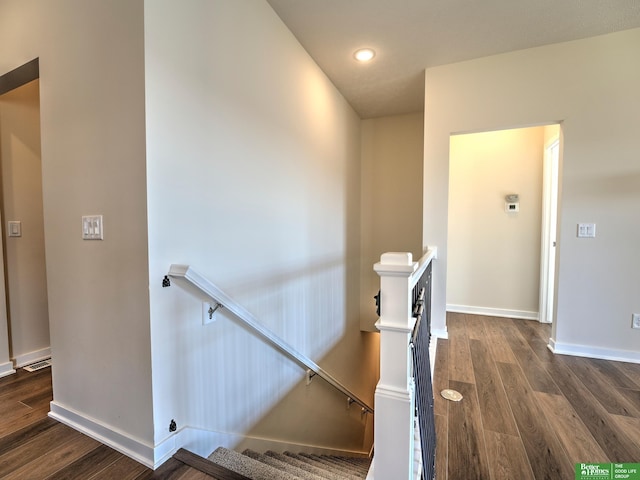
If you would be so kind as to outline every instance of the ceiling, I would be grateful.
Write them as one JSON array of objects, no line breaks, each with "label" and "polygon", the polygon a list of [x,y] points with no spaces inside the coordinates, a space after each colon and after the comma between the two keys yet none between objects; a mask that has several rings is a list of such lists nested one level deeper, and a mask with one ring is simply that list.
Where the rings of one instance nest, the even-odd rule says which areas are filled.
[{"label": "ceiling", "polygon": [[[266,0],[362,118],[367,118],[422,111],[424,102],[424,68],[467,60],[505,52],[578,39],[632,28],[640,27],[640,0],[303,0]],[[378,55],[369,64],[358,64],[353,57],[354,50],[366,46],[375,49]]]}]

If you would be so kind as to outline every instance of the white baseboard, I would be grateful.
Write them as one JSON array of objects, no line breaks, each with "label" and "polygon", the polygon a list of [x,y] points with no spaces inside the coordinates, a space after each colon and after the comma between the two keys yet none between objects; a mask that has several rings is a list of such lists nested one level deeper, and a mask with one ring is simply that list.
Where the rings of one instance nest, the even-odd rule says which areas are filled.
[{"label": "white baseboard", "polygon": [[60,422],[69,426],[137,461],[150,468],[156,468],[155,453],[155,449],[151,446],[97,420],[89,418],[81,413],[76,412],[53,401],[50,405],[51,409],[49,416]]},{"label": "white baseboard", "polygon": [[46,347],[46,348],[22,354],[16,356],[13,360],[15,364],[15,368],[20,368],[27,365],[43,360],[47,359],[51,357],[51,351],[50,347]]},{"label": "white baseboard", "polygon": [[493,308],[461,305],[447,304],[446,308],[447,312],[451,312],[468,314],[490,316],[521,319],[539,321],[539,312]]},{"label": "white baseboard", "polygon": [[190,427],[184,427],[179,430],[156,445],[155,450],[155,469],[167,460],[179,449],[183,448],[191,452],[206,458],[211,454],[214,449],[220,446],[227,448],[232,449],[241,442],[243,437],[238,435],[206,430]]},{"label": "white baseboard", "polygon": [[446,326],[445,325],[444,329],[433,329],[433,327],[431,331],[432,337],[439,339],[448,339],[448,331]]},{"label": "white baseboard", "polygon": [[49,416],[112,448],[144,465],[155,470],[174,455],[178,449],[183,448],[206,458],[216,446],[228,446],[232,449],[234,444],[240,443],[241,438],[236,436],[186,427],[172,434],[153,447],[97,420],[88,417],[67,407],[62,406],[54,401],[50,403],[51,409]]},{"label": "white baseboard", "polygon": [[435,366],[435,361],[437,353],[437,342],[438,338],[436,335],[432,335],[430,340],[429,351],[430,365],[431,377],[433,380],[434,376]]},{"label": "white baseboard", "polygon": [[561,343],[550,338],[548,347],[554,354],[569,355],[581,357],[601,359],[640,364],[640,352],[636,351],[621,350],[582,345]]},{"label": "white baseboard", "polygon": [[156,469],[172,456],[178,449],[183,448],[204,457],[208,457],[214,449],[220,446],[231,449],[243,449],[250,448],[260,451],[272,450],[281,452],[287,450],[312,454],[367,456],[368,452],[342,450],[285,442],[273,439],[254,437],[214,431],[210,431],[189,427],[184,427],[153,447],[97,420],[89,418],[67,407],[62,406],[54,401],[51,405],[50,417],[75,429],[150,468]]},{"label": "white baseboard", "polygon": [[0,364],[0,378],[16,373],[13,362],[5,362],[7,363]]}]

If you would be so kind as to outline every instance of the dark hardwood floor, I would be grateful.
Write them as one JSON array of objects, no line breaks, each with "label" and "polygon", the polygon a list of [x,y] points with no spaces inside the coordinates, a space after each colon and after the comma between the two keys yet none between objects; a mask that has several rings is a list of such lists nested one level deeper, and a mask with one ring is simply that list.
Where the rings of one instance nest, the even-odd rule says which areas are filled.
[{"label": "dark hardwood floor", "polygon": [[112,449],[48,417],[49,403],[52,399],[51,368],[30,373],[20,369],[17,373],[0,379],[0,479],[39,480],[52,479],[59,480],[145,480],[150,479],[173,480],[199,480],[215,478],[195,469],[175,458],[170,459],[155,472]]},{"label": "dark hardwood floor", "polygon": [[[449,340],[438,340],[434,379],[434,387],[437,441],[436,466],[437,480],[526,480],[530,479],[571,480],[575,478],[575,464],[581,462],[640,462],[640,365],[551,354],[547,346],[552,327],[537,322],[449,313],[447,317]],[[461,402],[449,402],[439,395],[446,388],[455,389],[465,396]]]},{"label": "dark hardwood floor", "polygon": [[[536,322],[456,314],[448,314],[449,340],[438,340],[434,382],[437,446],[436,462],[437,480],[485,480],[574,480],[574,464],[580,462],[640,462],[640,365],[557,355],[553,355],[546,347],[551,327]],[[155,472],[144,466],[47,416],[52,395],[50,368],[32,373],[19,370],[17,374],[0,379],[0,479],[150,480],[199,480],[216,477],[197,471],[175,457]],[[465,398],[459,403],[446,401],[438,393],[447,387],[461,392]]]}]

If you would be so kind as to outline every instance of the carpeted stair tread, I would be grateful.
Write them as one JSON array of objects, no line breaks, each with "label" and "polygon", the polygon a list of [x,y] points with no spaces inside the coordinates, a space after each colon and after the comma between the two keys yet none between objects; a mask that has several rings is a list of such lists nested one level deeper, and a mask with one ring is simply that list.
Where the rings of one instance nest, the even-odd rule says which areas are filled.
[{"label": "carpeted stair tread", "polygon": [[341,457],[334,457],[337,459],[344,465],[357,471],[363,473],[369,472],[369,467],[371,467],[371,460],[364,458],[355,458],[353,459]]},{"label": "carpeted stair tread", "polygon": [[248,450],[243,451],[243,455],[271,466],[280,470],[296,476],[304,480],[325,480],[324,478],[311,472],[307,471],[296,466],[289,462],[283,461],[276,458],[247,449]]},{"label": "carpeted stair tread", "polygon": [[300,455],[325,465],[334,472],[344,475],[344,478],[357,479],[362,478],[358,473],[348,466],[346,466],[335,461],[329,456],[321,456],[310,454],[301,453]]},{"label": "carpeted stair tread", "polygon": [[300,455],[315,461],[323,464],[334,471],[343,473],[348,474],[353,473],[353,470],[341,464],[339,464],[333,460],[327,457],[322,457],[317,455],[309,454],[304,454],[300,454]]},{"label": "carpeted stair tread", "polygon": [[367,458],[356,457],[336,456],[327,457],[333,459],[334,461],[338,461],[350,468],[366,474],[369,470],[371,462],[371,460]]},{"label": "carpeted stair tread", "polygon": [[271,480],[275,479],[288,480],[301,480],[297,476],[281,471],[271,466],[253,459],[234,451],[219,446],[209,457],[209,459],[231,470],[241,474],[253,480]]},{"label": "carpeted stair tread", "polygon": [[320,456],[316,455],[310,455],[310,457],[327,463],[335,466],[335,467],[350,473],[351,474],[359,474],[361,470],[357,467],[341,460],[333,456],[323,455]]},{"label": "carpeted stair tread", "polygon": [[321,455],[320,457],[348,469],[351,472],[358,474],[367,473],[369,466],[363,462],[358,462],[352,461],[346,457],[342,457],[326,455]]},{"label": "carpeted stair tread", "polygon": [[309,462],[297,458],[293,455],[286,455],[268,450],[265,455],[278,459],[287,463],[290,463],[302,469],[310,472],[329,480],[341,480],[343,477],[332,472],[330,472]]},{"label": "carpeted stair tread", "polygon": [[370,465],[370,459],[364,458],[327,455],[316,455],[303,453],[297,454],[291,452],[277,453],[269,450],[263,454],[248,449],[241,453],[221,447],[209,455],[209,460],[220,466],[230,470],[229,474],[238,474],[250,480],[359,480],[366,479]]},{"label": "carpeted stair tread", "polygon": [[314,458],[307,454],[302,453],[298,454],[295,454],[291,452],[284,452],[284,455],[293,457],[303,461],[311,464],[317,467],[337,475],[337,478],[349,480],[359,480],[361,477],[354,475],[349,471],[347,469],[338,467],[330,462],[324,461]]}]

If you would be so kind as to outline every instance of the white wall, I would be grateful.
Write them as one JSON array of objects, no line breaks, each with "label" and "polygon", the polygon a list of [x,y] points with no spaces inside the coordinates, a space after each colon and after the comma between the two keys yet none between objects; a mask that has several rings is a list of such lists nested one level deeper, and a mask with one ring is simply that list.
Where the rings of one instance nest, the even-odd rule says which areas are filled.
[{"label": "white wall", "polygon": [[373,269],[373,265],[380,260],[381,254],[387,252],[411,252],[416,262],[422,255],[422,188],[424,117],[421,113],[362,120],[362,136],[361,177],[362,181],[361,208],[361,240],[362,250],[360,307],[361,311],[361,329],[378,332],[374,325],[378,318],[375,312],[374,296],[380,288],[380,279]]},{"label": "white wall", "polygon": [[[640,290],[638,245],[640,237],[640,224],[634,221],[640,208],[638,152],[640,148],[640,137],[637,133],[640,122],[640,62],[640,30],[636,29],[603,36],[510,53],[426,70],[424,203],[425,207],[424,244],[447,244],[447,196],[449,160],[449,135],[456,133],[551,123],[562,121],[564,144],[562,168],[556,322],[552,336],[559,350],[639,360],[640,331],[630,329],[632,312],[640,311]],[[448,252],[440,248],[434,288],[435,328],[444,328],[446,271]],[[576,239],[576,225],[580,221],[597,223],[597,239]]]},{"label": "white wall", "polygon": [[[529,318],[537,318],[539,306],[540,255],[542,196],[542,173],[544,146],[544,127],[536,127],[451,136],[450,148],[448,238],[447,309],[451,311]],[[519,194],[519,212],[505,212],[505,197],[509,194]]]},{"label": "white wall", "polygon": [[[81,421],[81,427],[104,428],[104,432],[118,432],[130,440],[130,447],[148,451],[153,442],[147,248],[144,111],[143,5],[141,1],[117,0],[107,2],[78,0],[40,1],[5,0],[0,5],[0,75],[36,58],[40,58],[42,170],[47,282],[53,369],[54,408],[58,416]],[[105,238],[102,242],[81,240],[81,215],[104,214]]]},{"label": "white wall", "polygon": [[[148,195],[155,443],[160,446],[170,444],[169,421],[175,419],[179,428],[192,427],[318,445],[361,450],[364,428],[357,408],[346,412],[344,397],[334,395],[321,380],[299,389],[304,371],[234,323],[223,309],[216,322],[202,328],[200,302],[179,287],[161,288],[161,281],[172,263],[189,264],[251,311],[262,323],[316,361],[364,398],[372,399],[376,370],[366,363],[376,342],[372,335],[359,332],[359,284],[360,120],[291,34],[265,1],[239,2],[234,0],[177,2],[153,0],[145,3],[147,150]],[[286,396],[287,413],[274,406]],[[306,429],[300,429],[300,419],[304,417]],[[291,395],[305,401],[290,402]]]},{"label": "white wall", "polygon": [[[45,262],[40,135],[39,84],[36,80],[0,96],[0,159],[2,167],[2,186],[4,247],[6,264],[7,290],[9,309],[11,355],[18,367],[45,357],[50,353],[49,326]],[[21,237],[9,237],[7,221],[20,221],[22,230]]]}]

